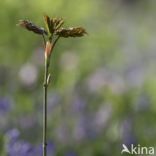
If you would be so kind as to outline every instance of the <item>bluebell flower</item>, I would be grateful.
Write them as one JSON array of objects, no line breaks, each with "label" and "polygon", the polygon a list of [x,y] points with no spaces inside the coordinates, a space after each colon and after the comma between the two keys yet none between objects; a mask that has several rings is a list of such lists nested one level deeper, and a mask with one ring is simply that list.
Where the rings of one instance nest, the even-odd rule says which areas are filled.
[{"label": "bluebell flower", "polygon": [[[24,141],[19,138],[20,134],[18,130],[17,129],[13,129],[13,130],[8,131],[6,135],[7,140],[6,145],[6,152],[7,156],[42,156],[42,146],[41,144],[37,145],[34,145],[28,142],[29,141]],[[48,142],[47,151],[47,156],[53,156],[55,153],[55,147],[53,143],[52,142]]]},{"label": "bluebell flower", "polygon": [[73,102],[73,111],[76,113],[83,113],[85,111],[86,105],[86,101],[80,97],[79,96],[75,97],[75,98]]},{"label": "bluebell flower", "polygon": [[17,140],[19,138],[20,134],[19,130],[14,128],[15,129],[9,130],[6,134],[6,136],[9,141]]},{"label": "bluebell flower", "polygon": [[11,107],[11,100],[9,98],[5,97],[0,97],[0,113],[5,113],[9,111],[10,111]]}]

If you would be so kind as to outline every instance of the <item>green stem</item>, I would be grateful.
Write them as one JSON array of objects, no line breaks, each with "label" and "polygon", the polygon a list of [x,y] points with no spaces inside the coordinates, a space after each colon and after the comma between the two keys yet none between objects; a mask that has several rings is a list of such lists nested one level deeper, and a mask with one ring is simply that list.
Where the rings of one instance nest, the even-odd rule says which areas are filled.
[{"label": "green stem", "polygon": [[57,42],[60,38],[60,36],[57,36],[57,37],[53,43],[53,48],[54,48]]},{"label": "green stem", "polygon": [[[49,61],[50,57],[51,56],[47,56],[47,58],[45,58],[45,65],[44,78],[44,82],[43,86],[44,94],[43,109],[43,156],[47,156],[47,96],[48,87],[49,79],[48,81],[49,70],[48,72],[49,68],[50,60]],[[51,49],[52,51],[55,46],[60,37],[58,36],[53,43],[53,48]],[[44,45],[45,43],[45,39],[43,35],[44,41]]]},{"label": "green stem", "polygon": [[43,88],[44,92],[44,96],[43,107],[43,156],[47,156],[47,93],[48,85],[47,81],[48,75],[48,70],[49,66],[47,60],[45,60],[45,66],[44,81]]},{"label": "green stem", "polygon": [[46,42],[44,34],[42,35],[44,46],[45,48],[46,46]]}]

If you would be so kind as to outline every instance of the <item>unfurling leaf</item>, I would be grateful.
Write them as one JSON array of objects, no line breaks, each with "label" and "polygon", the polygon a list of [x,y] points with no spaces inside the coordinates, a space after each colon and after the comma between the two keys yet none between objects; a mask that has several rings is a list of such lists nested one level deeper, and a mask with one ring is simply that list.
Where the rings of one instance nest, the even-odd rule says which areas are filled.
[{"label": "unfurling leaf", "polygon": [[64,23],[63,19],[61,18],[54,18],[50,20],[53,22],[55,31],[59,29]]},{"label": "unfurling leaf", "polygon": [[85,35],[86,34],[87,34],[86,30],[84,28],[80,27],[74,27],[72,28],[67,28],[69,29],[62,28],[56,31],[56,35],[58,35],[58,36],[67,38],[68,37],[81,37]]},{"label": "unfurling leaf", "polygon": [[41,35],[45,35],[43,34],[47,35],[47,33],[44,28],[36,26],[36,25],[31,22],[27,20],[19,20],[19,23],[17,25],[22,27],[28,30],[29,31],[31,31],[35,33]]},{"label": "unfurling leaf", "polygon": [[52,35],[54,28],[53,27],[53,23],[51,21],[50,17],[46,15],[44,15],[44,19],[48,33],[51,33]]},{"label": "unfurling leaf", "polygon": [[48,34],[49,32],[52,36],[53,34],[53,33],[61,27],[64,23],[63,19],[61,18],[50,18],[49,16],[45,15],[44,18],[47,30],[48,30]]}]

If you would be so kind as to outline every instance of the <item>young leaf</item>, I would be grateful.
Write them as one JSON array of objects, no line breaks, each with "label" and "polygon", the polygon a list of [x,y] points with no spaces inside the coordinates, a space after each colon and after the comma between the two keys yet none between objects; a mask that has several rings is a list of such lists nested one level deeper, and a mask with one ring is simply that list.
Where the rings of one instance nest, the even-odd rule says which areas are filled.
[{"label": "young leaf", "polygon": [[69,29],[62,28],[56,31],[56,35],[58,35],[58,36],[67,38],[68,37],[81,37],[85,35],[86,34],[87,34],[86,30],[84,28],[80,27],[73,27],[71,28],[67,28]]},{"label": "young leaf", "polygon": [[26,20],[19,20],[19,23],[17,25],[22,27],[28,30],[29,31],[31,31],[35,33],[41,35],[45,35],[43,34],[47,35],[47,33],[44,28],[40,27],[37,26],[30,21]]},{"label": "young leaf", "polygon": [[53,23],[52,25],[51,20],[49,16],[45,15],[44,14],[44,19],[47,30],[49,34],[52,34],[53,32]]}]

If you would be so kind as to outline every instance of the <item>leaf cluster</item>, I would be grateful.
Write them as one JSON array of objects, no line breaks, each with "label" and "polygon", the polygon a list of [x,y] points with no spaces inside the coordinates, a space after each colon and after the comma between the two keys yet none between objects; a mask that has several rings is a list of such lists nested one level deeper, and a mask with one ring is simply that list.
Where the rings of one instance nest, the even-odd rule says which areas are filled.
[{"label": "leaf cluster", "polygon": [[31,21],[27,20],[20,20],[18,24],[16,24],[28,30],[40,35],[45,35],[49,36],[49,39],[52,40],[53,35],[55,35],[59,37],[65,37],[63,38],[72,37],[81,37],[85,35],[86,34],[87,34],[86,30],[82,27],[76,27],[64,28],[62,27],[64,23],[64,20],[61,18],[50,18],[49,16],[45,15],[44,18],[45,23],[46,27],[46,31],[45,29],[34,24]]}]

